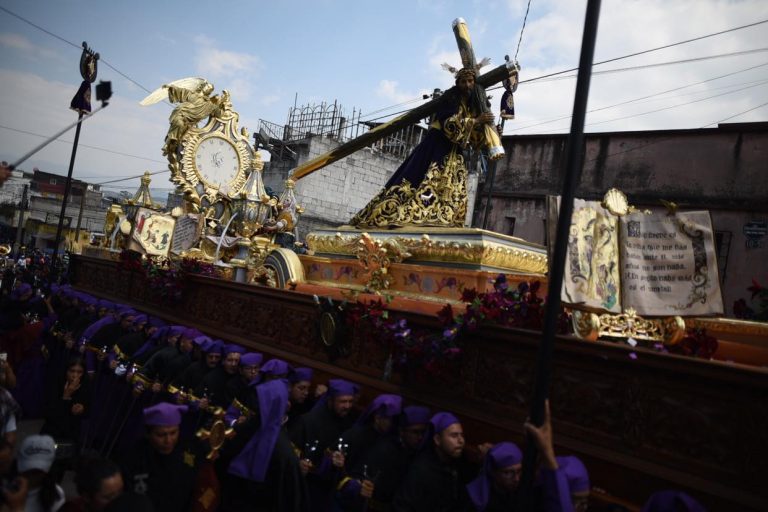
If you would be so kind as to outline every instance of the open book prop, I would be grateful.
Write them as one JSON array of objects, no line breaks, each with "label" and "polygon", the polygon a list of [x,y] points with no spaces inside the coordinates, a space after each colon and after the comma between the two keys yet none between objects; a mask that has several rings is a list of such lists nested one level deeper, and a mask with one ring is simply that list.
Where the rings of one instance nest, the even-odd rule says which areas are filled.
[{"label": "open book prop", "polygon": [[[576,199],[569,236],[569,245],[561,298],[564,304],[575,309],[574,320],[577,334],[588,339],[606,337],[653,341],[673,344],[684,336],[683,316],[722,315],[723,305],[718,276],[713,230],[709,211],[678,212],[674,206],[667,212],[640,212],[628,206],[625,195],[611,188],[602,203]],[[655,320],[646,319],[642,316],[664,318]]]},{"label": "open book prop", "polygon": [[167,257],[172,244],[172,240],[175,224],[175,220],[171,215],[144,208],[138,208],[136,215],[136,219],[131,234],[128,248],[149,256],[156,256]]}]

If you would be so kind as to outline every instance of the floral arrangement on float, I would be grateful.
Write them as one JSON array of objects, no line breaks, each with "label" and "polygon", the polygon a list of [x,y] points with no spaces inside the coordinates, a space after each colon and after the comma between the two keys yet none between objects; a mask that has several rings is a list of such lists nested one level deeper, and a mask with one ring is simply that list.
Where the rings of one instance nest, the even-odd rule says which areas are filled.
[{"label": "floral arrangement on float", "polygon": [[[466,305],[463,313],[455,314],[452,304],[446,304],[438,313],[441,330],[411,328],[404,317],[394,314],[387,308],[389,300],[383,299],[367,302],[359,301],[349,304],[344,308],[346,325],[352,330],[370,333],[375,342],[383,346],[389,355],[384,373],[385,380],[389,379],[393,370],[418,378],[427,375],[438,376],[454,368],[464,351],[464,334],[485,325],[493,325],[540,330],[542,325],[544,299],[538,296],[540,281],[530,283],[522,282],[516,288],[510,287],[505,275],[501,274],[493,282],[493,291],[479,293],[474,289],[463,290],[461,299]],[[570,322],[562,315],[559,329],[561,333],[570,333]]]},{"label": "floral arrangement on float", "polygon": [[213,264],[190,258],[184,258],[176,260],[162,257],[147,257],[138,252],[130,250],[124,250],[119,254],[118,267],[122,270],[137,273],[144,278],[148,288],[155,299],[165,301],[178,302],[182,297],[187,276],[192,274],[210,277],[217,277],[217,271]]}]

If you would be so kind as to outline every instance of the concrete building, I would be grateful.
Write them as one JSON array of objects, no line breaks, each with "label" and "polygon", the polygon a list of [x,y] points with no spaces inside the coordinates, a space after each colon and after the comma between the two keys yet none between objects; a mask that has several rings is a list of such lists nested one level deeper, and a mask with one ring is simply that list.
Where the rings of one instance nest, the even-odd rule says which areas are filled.
[{"label": "concrete building", "polygon": [[[674,201],[684,210],[710,210],[717,241],[719,270],[726,314],[731,314],[732,303],[739,298],[750,299],[746,288],[754,277],[764,285],[768,280],[768,246],[766,237],[768,216],[768,123],[722,124],[718,128],[587,134],[586,139],[585,164],[576,197],[598,201],[608,189],[614,187],[626,192],[631,204],[641,208],[664,209],[658,199]],[[487,229],[519,237],[535,243],[547,244],[546,196],[560,194],[562,183],[562,168],[567,135],[504,136],[503,141],[507,156],[499,161],[491,196],[491,209]],[[488,186],[483,182],[478,193],[474,226],[481,226]]]},{"label": "concrete building", "polygon": [[[49,173],[35,169],[32,173],[15,172],[23,175],[18,178],[19,183],[11,183],[13,192],[9,197],[14,209],[2,213],[12,213],[12,215],[4,215],[1,219],[6,231],[12,232],[14,237],[19,214],[24,214],[22,245],[49,251],[53,249],[66,182],[66,176]],[[81,240],[86,239],[90,232],[102,232],[104,224],[105,213],[112,201],[105,199],[98,185],[91,185],[79,180],[73,180],[65,212],[62,239],[73,238],[75,230],[80,227]],[[26,208],[21,208],[21,192],[14,189],[21,187],[26,183],[29,187]],[[3,194],[8,193],[7,186],[11,180],[2,187]]]}]

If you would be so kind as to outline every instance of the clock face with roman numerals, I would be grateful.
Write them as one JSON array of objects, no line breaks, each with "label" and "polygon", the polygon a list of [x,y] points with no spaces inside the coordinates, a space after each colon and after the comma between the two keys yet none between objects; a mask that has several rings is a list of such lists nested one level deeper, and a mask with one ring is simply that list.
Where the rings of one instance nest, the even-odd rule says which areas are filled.
[{"label": "clock face with roman numerals", "polygon": [[229,193],[230,186],[237,176],[241,166],[240,157],[236,148],[229,140],[219,136],[212,135],[201,140],[197,146],[194,156],[194,165],[200,179],[209,187],[216,189],[221,193],[225,195]]}]

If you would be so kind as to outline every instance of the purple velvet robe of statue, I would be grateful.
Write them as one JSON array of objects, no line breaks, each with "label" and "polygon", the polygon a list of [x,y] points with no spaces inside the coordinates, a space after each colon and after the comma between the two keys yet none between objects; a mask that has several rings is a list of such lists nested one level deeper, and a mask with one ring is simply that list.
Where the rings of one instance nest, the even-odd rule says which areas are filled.
[{"label": "purple velvet robe of statue", "polygon": [[[408,180],[415,189],[423,180],[430,165],[434,162],[441,166],[445,157],[449,154],[454,145],[446,136],[441,128],[430,127],[425,137],[394,173],[385,185],[385,189],[401,184],[404,180]],[[436,114],[436,119],[442,127],[447,119],[456,114],[458,110],[454,102],[449,99]]]}]

